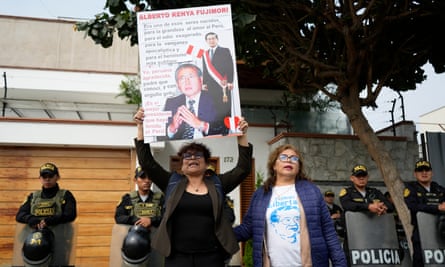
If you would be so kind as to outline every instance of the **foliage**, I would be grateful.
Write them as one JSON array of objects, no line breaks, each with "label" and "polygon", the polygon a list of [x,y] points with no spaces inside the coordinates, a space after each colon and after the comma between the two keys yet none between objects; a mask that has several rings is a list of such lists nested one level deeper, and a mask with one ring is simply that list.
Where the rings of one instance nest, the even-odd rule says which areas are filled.
[{"label": "foliage", "polygon": [[253,267],[253,252],[252,239],[250,239],[245,242],[243,260],[243,267]]},{"label": "foliage", "polygon": [[[424,80],[424,72],[421,67],[429,60],[439,73],[444,71],[445,54],[442,48],[445,42],[438,40],[436,31],[430,25],[444,22],[439,10],[444,10],[445,4],[439,1],[338,1],[254,1],[248,0],[243,2],[246,11],[255,15],[255,19],[245,27],[249,34],[243,35],[239,56],[250,64],[259,65],[266,63],[266,71],[280,80],[291,92],[321,90],[334,100],[339,101],[342,97],[351,93],[356,97],[360,91],[367,89],[367,94],[361,100],[361,106],[375,106],[375,100],[384,86],[400,91],[415,89],[416,84]],[[331,84],[337,85],[333,92],[326,87]]]},{"label": "foliage", "polygon": [[216,0],[212,1],[192,1],[170,0],[166,1],[152,0],[104,0],[105,2],[104,12],[95,15],[95,18],[88,21],[80,21],[76,23],[75,28],[78,31],[84,31],[86,37],[89,36],[96,44],[100,44],[102,47],[107,48],[112,46],[114,33],[117,33],[118,37],[123,40],[130,40],[131,47],[138,44],[137,31],[137,20],[136,13],[140,11],[158,10],[180,8],[202,6],[206,5],[227,3],[227,1]]},{"label": "foliage", "polygon": [[[252,267],[253,265],[253,256],[252,239],[249,239],[249,240],[245,242],[243,258],[243,267]],[[261,172],[257,171],[256,174],[256,180],[255,185],[257,190],[263,183],[264,181],[264,174]]]},{"label": "foliage", "polygon": [[121,81],[120,86],[120,92],[117,96],[117,97],[122,96],[126,98],[126,103],[129,104],[134,104],[141,105],[141,99],[140,84],[140,80],[139,76],[126,76],[126,80]]},{"label": "foliage", "polygon": [[257,190],[260,186],[262,186],[262,185],[264,181],[264,173],[259,171],[256,171],[256,180],[255,185]]}]

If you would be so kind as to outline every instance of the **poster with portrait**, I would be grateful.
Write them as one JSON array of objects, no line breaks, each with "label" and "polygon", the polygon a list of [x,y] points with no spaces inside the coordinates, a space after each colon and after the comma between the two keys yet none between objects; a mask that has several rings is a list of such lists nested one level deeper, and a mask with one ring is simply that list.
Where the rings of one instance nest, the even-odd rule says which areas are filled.
[{"label": "poster with portrait", "polygon": [[206,138],[241,134],[237,127],[241,113],[232,21],[230,5],[217,5],[202,7],[142,12],[137,13],[142,105],[145,110],[144,129],[144,138],[145,142]]}]

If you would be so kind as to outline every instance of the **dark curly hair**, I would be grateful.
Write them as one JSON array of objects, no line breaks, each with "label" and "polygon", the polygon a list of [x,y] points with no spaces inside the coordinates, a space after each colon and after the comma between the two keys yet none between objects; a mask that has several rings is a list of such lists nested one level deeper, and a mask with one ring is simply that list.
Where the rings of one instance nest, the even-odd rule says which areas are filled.
[{"label": "dark curly hair", "polygon": [[183,161],[183,154],[187,152],[203,152],[204,159],[207,164],[209,164],[211,155],[210,151],[208,147],[201,143],[192,142],[190,143],[184,144],[179,150],[177,154],[180,157],[181,161],[180,161],[182,165]]},{"label": "dark curly hair", "polygon": [[296,180],[294,181],[301,180],[312,180],[305,174],[303,161],[301,153],[296,149],[296,147],[290,144],[285,144],[278,147],[273,151],[269,154],[268,162],[267,163],[268,177],[264,183],[264,191],[267,192],[275,185],[276,181],[276,176],[275,172],[273,168],[277,159],[282,152],[288,149],[295,151],[297,156],[299,157],[298,163],[299,165],[299,171],[296,176]]}]

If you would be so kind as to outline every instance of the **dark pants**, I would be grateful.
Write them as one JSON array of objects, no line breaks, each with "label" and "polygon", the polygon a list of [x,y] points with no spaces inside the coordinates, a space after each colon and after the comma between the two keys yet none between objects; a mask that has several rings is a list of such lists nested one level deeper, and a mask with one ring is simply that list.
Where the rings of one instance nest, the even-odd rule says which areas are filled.
[{"label": "dark pants", "polygon": [[214,252],[196,253],[175,253],[165,259],[165,267],[224,267],[225,265],[224,260],[225,262],[225,257],[219,250]]},{"label": "dark pants", "polygon": [[413,245],[413,255],[412,266],[415,267],[423,267],[424,265],[422,253],[422,249],[420,239],[419,232],[417,227],[415,227],[413,231],[412,238],[411,240]]},{"label": "dark pants", "polygon": [[413,242],[413,259],[412,266],[415,267],[423,267],[424,265],[422,254],[422,250],[420,242]]}]

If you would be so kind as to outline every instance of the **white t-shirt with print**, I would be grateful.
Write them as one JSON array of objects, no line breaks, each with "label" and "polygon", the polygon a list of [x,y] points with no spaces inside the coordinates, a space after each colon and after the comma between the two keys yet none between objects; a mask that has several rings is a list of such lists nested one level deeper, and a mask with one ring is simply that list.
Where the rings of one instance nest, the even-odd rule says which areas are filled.
[{"label": "white t-shirt with print", "polygon": [[298,202],[298,199],[294,184],[290,185],[273,187],[272,192],[272,196],[266,212],[266,241],[271,264],[272,267],[294,267],[301,266],[301,247],[300,243],[301,227],[301,215],[300,211],[301,207]]}]

